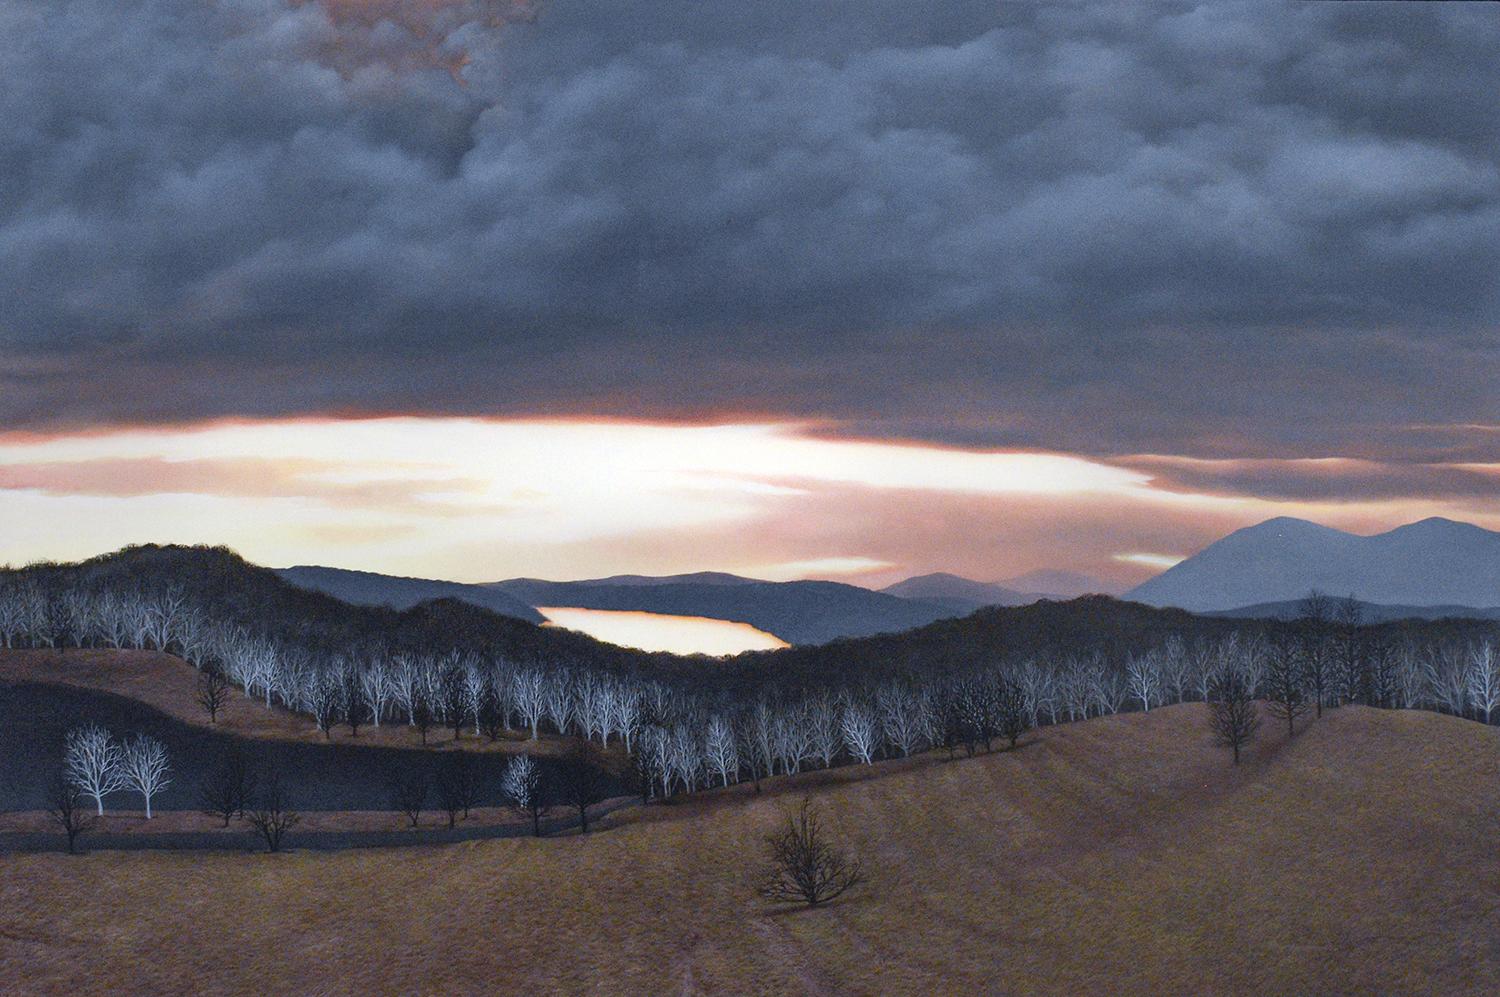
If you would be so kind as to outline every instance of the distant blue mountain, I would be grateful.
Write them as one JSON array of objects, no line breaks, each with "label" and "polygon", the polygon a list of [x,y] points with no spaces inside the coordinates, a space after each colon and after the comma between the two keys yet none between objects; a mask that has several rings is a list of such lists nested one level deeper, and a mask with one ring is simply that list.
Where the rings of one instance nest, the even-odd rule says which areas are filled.
[{"label": "distant blue mountain", "polygon": [[1202,612],[1298,600],[1314,588],[1335,596],[1353,595],[1365,602],[1406,607],[1480,607],[1500,605],[1500,533],[1445,519],[1431,518],[1372,536],[1359,536],[1299,519],[1282,517],[1234,532],[1125,594],[1124,598],[1159,606],[1171,606]]},{"label": "distant blue mountain", "polygon": [[505,593],[483,585],[473,585],[449,581],[392,576],[369,572],[318,566],[297,566],[275,570],[279,576],[297,587],[318,591],[356,605],[385,606],[397,609],[405,609],[430,599],[453,598],[505,615],[535,623],[542,623],[546,619],[530,605]]}]

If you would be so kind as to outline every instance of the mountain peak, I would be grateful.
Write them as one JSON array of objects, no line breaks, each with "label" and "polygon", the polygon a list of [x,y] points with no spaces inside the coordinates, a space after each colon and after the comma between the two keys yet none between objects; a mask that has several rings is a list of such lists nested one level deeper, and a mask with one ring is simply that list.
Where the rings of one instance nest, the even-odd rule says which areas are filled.
[{"label": "mountain peak", "polygon": [[1353,594],[1369,602],[1418,606],[1484,607],[1500,602],[1500,534],[1470,524],[1434,517],[1371,536],[1357,535],[1292,517],[1279,517],[1236,531],[1131,591],[1127,597],[1154,605],[1175,606],[1194,611],[1213,611],[1263,603],[1297,600],[1311,590]]}]

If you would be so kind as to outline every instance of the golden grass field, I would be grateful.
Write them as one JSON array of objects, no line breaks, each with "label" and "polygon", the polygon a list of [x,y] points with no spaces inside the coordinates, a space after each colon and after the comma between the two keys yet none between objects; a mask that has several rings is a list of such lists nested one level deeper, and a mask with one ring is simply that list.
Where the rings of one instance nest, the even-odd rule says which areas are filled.
[{"label": "golden grass field", "polygon": [[[1454,994],[1500,993],[1500,832],[1494,792],[1500,772],[1500,732],[1446,716],[1345,707],[1311,723],[1289,742],[1271,724],[1238,770],[1209,741],[1199,704],[1046,729],[1018,751],[947,763],[936,756],[871,768],[847,768],[786,780],[758,798],[744,786],[681,805],[620,812],[587,837],[495,840],[429,848],[269,855],[138,853],[8,855],[0,888],[0,973],[8,992],[343,993],[663,993]],[[762,835],[807,791],[865,858],[869,883],[826,909],[772,910],[752,894]]]}]

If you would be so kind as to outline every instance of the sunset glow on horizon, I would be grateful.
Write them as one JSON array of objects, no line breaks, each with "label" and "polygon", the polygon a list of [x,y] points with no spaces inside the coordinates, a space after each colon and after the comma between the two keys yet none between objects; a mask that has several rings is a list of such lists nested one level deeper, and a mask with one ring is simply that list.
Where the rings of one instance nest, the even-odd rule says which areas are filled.
[{"label": "sunset glow on horizon", "polygon": [[[1436,502],[1379,496],[1333,501],[1257,495],[1238,462],[1213,481],[1201,462],[1185,462],[1180,480],[1171,461],[937,446],[821,435],[828,427],[789,423],[695,425],[601,421],[388,417],[246,421],[52,436],[0,436],[0,519],[29,526],[5,538],[9,561],[85,558],[133,542],[223,543],[266,565],[309,563],[480,583],[520,575],[566,579],[630,572],[661,574],[717,569],[776,580],[823,577],[874,585],[937,569],[993,580],[1044,567],[1085,571],[1118,588],[1142,580],[1229,530],[1277,515],[1295,515],[1358,531],[1377,530],[1432,514],[1496,524],[1495,512],[1482,502]],[[1260,462],[1254,472],[1323,473],[1322,464]]]}]

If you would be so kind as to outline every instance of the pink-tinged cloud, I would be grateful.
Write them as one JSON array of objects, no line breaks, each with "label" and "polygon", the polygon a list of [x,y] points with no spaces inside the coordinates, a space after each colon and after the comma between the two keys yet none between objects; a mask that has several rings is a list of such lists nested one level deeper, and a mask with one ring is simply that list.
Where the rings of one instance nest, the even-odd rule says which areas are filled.
[{"label": "pink-tinged cloud", "polygon": [[[1357,531],[1373,531],[1434,514],[1498,526],[1495,512],[1475,488],[1432,488],[1427,495],[1392,494],[1390,472],[1355,462],[1358,476],[1337,472],[1344,485],[1330,498],[1306,484],[1328,469],[1328,462],[1206,462],[1160,457],[1108,461],[1061,453],[955,448],[824,435],[824,427],[783,424],[662,425],[607,422],[391,418],[218,423],[172,429],[0,439],[0,517],[35,527],[6,537],[0,560],[84,556],[136,541],[224,542],[267,564],[309,562],[473,581],[520,575],[560,578],[718,569],[771,578],[836,577],[872,585],[939,569],[990,581],[1041,569],[1079,571],[1124,588],[1236,528],[1278,515],[1294,515]],[[1435,470],[1463,482],[1489,471],[1446,467]]]}]

